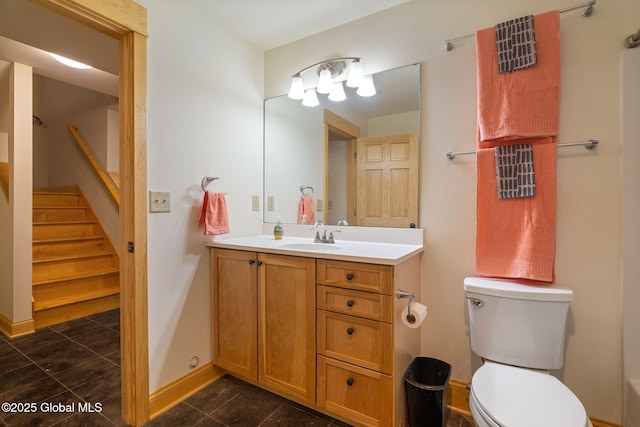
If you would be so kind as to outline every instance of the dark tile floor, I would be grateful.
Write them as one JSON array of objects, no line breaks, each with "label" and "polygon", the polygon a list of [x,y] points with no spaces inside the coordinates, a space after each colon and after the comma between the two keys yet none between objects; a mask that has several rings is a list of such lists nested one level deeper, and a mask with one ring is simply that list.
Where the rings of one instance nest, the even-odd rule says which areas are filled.
[{"label": "dark tile floor", "polygon": [[[120,413],[120,382],[119,311],[115,310],[43,329],[32,335],[11,339],[0,335],[0,405],[0,427],[29,426],[47,427],[52,426],[124,426]],[[286,426],[297,427],[308,426],[319,427],[348,426],[339,421],[294,403],[229,376],[225,376],[146,424],[146,427],[192,427],[214,427],[229,426],[252,427]],[[469,418],[452,412],[446,427],[473,427]],[[11,405],[6,408],[4,402]]]}]

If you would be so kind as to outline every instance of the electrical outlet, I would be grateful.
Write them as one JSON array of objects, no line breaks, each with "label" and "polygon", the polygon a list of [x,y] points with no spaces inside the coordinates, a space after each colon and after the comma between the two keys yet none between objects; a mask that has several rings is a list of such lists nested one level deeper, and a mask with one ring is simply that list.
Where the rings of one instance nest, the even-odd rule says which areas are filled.
[{"label": "electrical outlet", "polygon": [[149,191],[149,213],[170,212],[171,210],[171,205],[170,192],[163,192]]},{"label": "electrical outlet", "polygon": [[256,211],[256,212],[260,210],[260,196],[256,195],[252,195],[252,211]]},{"label": "electrical outlet", "polygon": [[274,196],[268,196],[268,210],[269,212],[273,212],[274,210]]}]

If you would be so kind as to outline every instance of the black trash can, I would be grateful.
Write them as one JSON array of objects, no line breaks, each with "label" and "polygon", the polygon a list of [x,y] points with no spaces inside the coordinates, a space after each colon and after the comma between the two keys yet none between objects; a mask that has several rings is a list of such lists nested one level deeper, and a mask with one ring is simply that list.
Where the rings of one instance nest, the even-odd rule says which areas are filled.
[{"label": "black trash can", "polygon": [[446,427],[448,416],[448,397],[449,389],[448,384],[451,372],[451,366],[447,363],[434,358],[424,357],[416,357],[405,371],[404,382],[408,414],[408,427]]}]

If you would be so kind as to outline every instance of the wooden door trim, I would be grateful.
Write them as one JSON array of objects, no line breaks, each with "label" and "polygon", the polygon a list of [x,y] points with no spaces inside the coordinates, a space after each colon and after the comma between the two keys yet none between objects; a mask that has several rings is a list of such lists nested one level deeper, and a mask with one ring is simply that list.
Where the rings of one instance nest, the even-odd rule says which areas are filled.
[{"label": "wooden door trim", "polygon": [[[347,188],[348,205],[355,200],[356,183],[354,179],[355,177],[355,157],[356,145],[355,140],[360,137],[360,130],[359,126],[338,115],[325,108],[323,117],[324,133],[324,157],[323,208],[323,222],[328,223],[329,184],[328,180],[329,174],[329,133],[335,133],[349,140],[347,154],[350,157],[347,164],[348,170],[347,172],[348,176]],[[346,216],[351,225],[357,225],[355,222],[355,215],[350,217],[350,213]]]},{"label": "wooden door trim", "polygon": [[119,213],[120,260],[121,352],[121,379],[122,417],[128,425],[139,426],[149,420],[149,368],[148,345],[147,263],[146,166],[146,66],[147,10],[131,0],[112,0],[108,2],[101,0],[31,0],[34,2],[68,18],[120,40],[120,91],[119,95],[120,127],[120,149],[121,203]]}]

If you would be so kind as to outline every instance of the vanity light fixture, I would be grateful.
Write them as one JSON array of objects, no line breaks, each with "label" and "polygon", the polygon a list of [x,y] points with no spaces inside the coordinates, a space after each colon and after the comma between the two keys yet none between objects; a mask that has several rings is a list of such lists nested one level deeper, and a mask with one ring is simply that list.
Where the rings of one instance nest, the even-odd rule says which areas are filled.
[{"label": "vanity light fixture", "polygon": [[[354,88],[358,88],[357,94],[361,96],[374,96],[376,92],[372,77],[364,75],[362,65],[359,57],[342,57],[319,62],[304,68],[293,75],[290,89],[288,93],[289,98],[297,100],[302,100],[302,104],[306,106],[317,106],[319,103],[316,93],[324,94],[328,94],[328,99],[335,102],[345,101],[346,97],[343,83],[343,79],[337,80],[347,69],[348,62],[348,77],[346,80],[346,86]],[[305,90],[302,75],[306,71],[317,67],[318,82],[315,88]],[[366,84],[366,89],[362,86]]]},{"label": "vanity light fixture", "polygon": [[54,59],[63,64],[70,67],[78,69],[89,69],[93,68],[92,66],[84,64],[74,60],[67,58],[66,57],[49,52],[49,53]]}]

